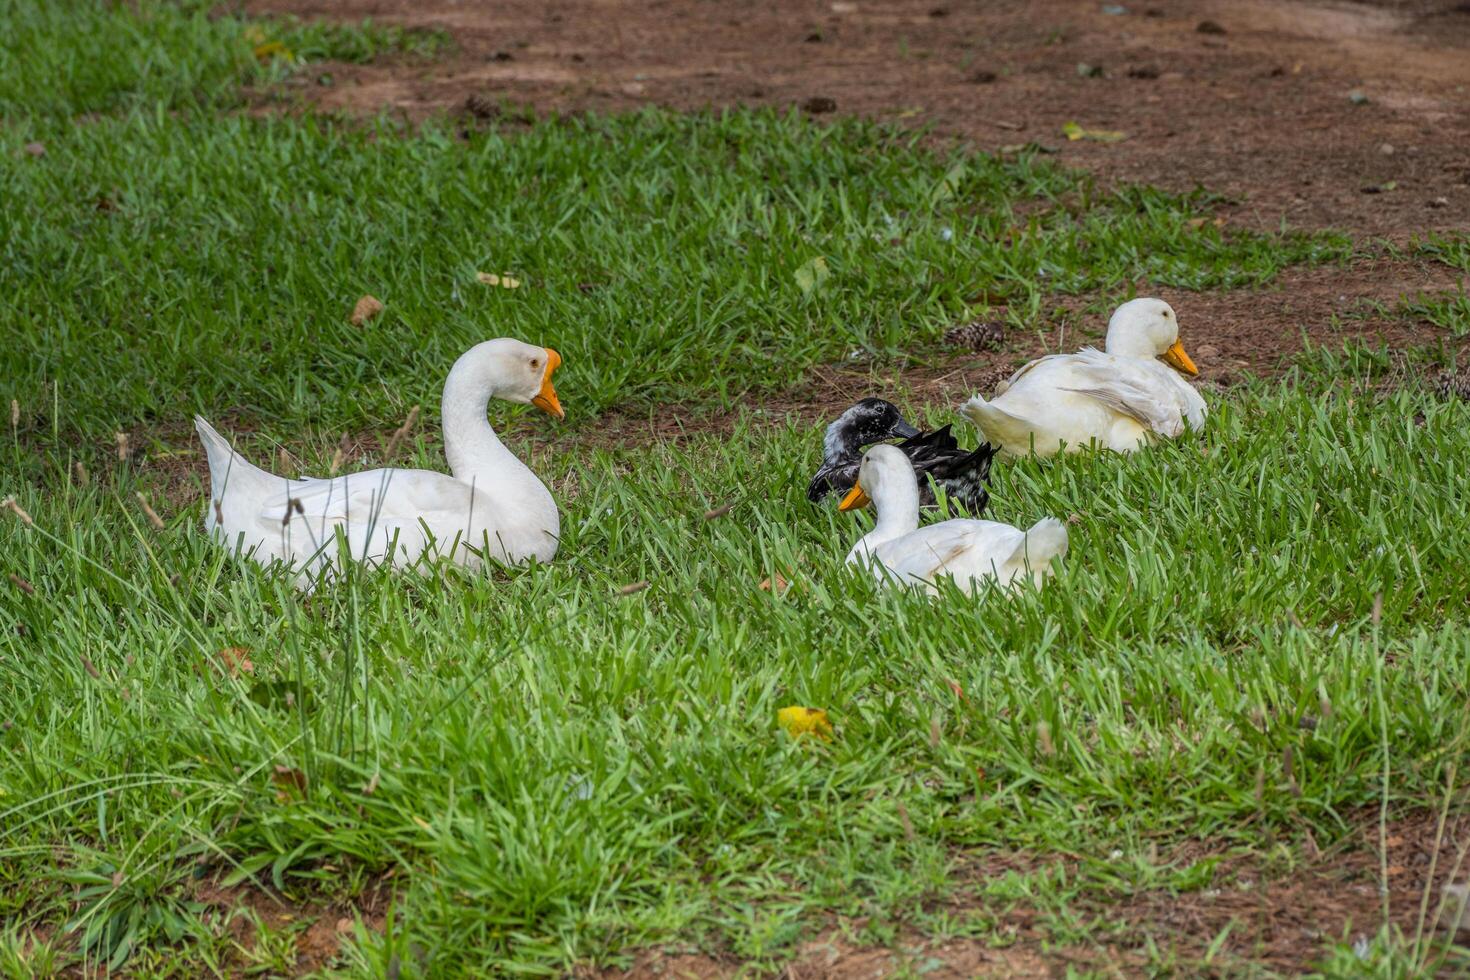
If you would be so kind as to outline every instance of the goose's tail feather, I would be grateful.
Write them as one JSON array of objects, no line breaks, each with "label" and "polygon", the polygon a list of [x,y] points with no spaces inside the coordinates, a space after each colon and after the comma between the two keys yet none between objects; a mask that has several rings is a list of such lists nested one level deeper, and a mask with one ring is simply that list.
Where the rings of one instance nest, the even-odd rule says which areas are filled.
[{"label": "goose's tail feather", "polygon": [[205,449],[210,473],[211,493],[217,500],[223,498],[226,487],[233,486],[237,488],[254,484],[266,485],[274,482],[277,478],[250,463],[233,448],[230,443],[201,416],[195,415],[196,431]]},{"label": "goose's tail feather", "polygon": [[1028,446],[1035,427],[1030,422],[1005,410],[977,395],[973,397],[961,407],[960,412],[973,423],[987,442],[997,446]]},{"label": "goose's tail feather", "polygon": [[1056,518],[1048,517],[1040,520],[1026,531],[1022,541],[1010,558],[1009,563],[1018,570],[1029,568],[1033,578],[1039,583],[1045,575],[1050,574],[1052,561],[1064,557],[1068,550],[1069,538],[1066,526]]}]

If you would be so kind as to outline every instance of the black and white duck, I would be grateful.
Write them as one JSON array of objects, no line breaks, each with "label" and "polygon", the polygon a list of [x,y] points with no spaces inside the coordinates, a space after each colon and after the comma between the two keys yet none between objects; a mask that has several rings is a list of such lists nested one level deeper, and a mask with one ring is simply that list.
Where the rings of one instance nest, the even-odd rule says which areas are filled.
[{"label": "black and white duck", "polygon": [[916,473],[921,506],[931,507],[936,504],[934,485],[943,488],[949,499],[974,516],[982,514],[990,499],[986,485],[995,449],[984,443],[973,451],[961,449],[947,426],[925,433],[906,422],[894,404],[872,396],[855,403],[828,426],[824,438],[823,463],[809,484],[808,497],[815,504],[834,492],[846,494],[856,482],[866,446],[896,438],[905,439],[895,446],[908,458]]}]

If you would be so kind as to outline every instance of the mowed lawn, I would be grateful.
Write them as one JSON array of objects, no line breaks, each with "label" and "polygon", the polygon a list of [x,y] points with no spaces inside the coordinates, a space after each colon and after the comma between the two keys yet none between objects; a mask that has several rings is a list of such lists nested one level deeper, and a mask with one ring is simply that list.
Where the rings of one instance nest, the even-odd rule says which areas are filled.
[{"label": "mowed lawn", "polygon": [[[1189,290],[1266,287],[1289,265],[1345,263],[1361,245],[1338,235],[1223,231],[1207,221],[1213,197],[1099,187],[1030,150],[997,158],[864,124],[749,111],[539,119],[472,128],[245,112],[291,65],[258,45],[341,58],[432,57],[441,37],[211,16],[207,3],[1,4],[0,396],[14,408],[0,453],[0,490],[27,515],[0,514],[0,973],[28,976],[101,963],[146,976],[300,972],[297,943],[311,923],[261,918],[266,891],[308,908],[348,909],[385,894],[388,912],[345,917],[327,972],[440,976],[603,969],[666,946],[773,973],[837,920],[861,946],[969,937],[1000,947],[1023,941],[1135,970],[1253,970],[1250,941],[1149,933],[1109,905],[1244,886],[1222,870],[1239,854],[1280,875],[1380,820],[1458,812],[1470,721],[1470,543],[1463,510],[1470,409],[1422,381],[1442,350],[1408,352],[1408,373],[1381,349],[1313,350],[1285,376],[1212,392],[1206,431],[1128,458],[1093,454],[996,466],[991,517],[1024,526],[1048,514],[1069,520],[1072,552],[1050,585],[1008,598],[882,594],[840,562],[868,521],[805,502],[821,430],[764,409],[821,364],[936,362],[945,329],[1003,301],[1013,334],[1035,333],[1058,298],[1083,297],[1095,343],[1112,305],[1144,289],[1173,299],[1188,343],[1210,331],[1190,316]],[[249,458],[290,474],[326,472],[344,432],[370,447],[347,465],[379,465],[387,435],[419,404],[424,420],[396,461],[442,470],[437,397],[450,363],[472,343],[500,335],[557,348],[565,422],[492,403],[491,419],[552,487],[563,510],[563,547],[551,565],[477,575],[359,573],[305,598],[282,577],[230,560],[202,536],[204,463],[188,425],[197,410],[234,433]],[[1313,940],[1326,973],[1409,975],[1447,953],[1394,894],[1392,907]],[[618,445],[596,434],[611,409],[690,421],[685,438]],[[788,738],[775,717],[788,704],[825,708],[833,738]],[[956,871],[995,855],[1038,862],[979,882]],[[926,424],[950,422],[963,391],[905,408]],[[1426,312],[1451,336],[1470,327],[1462,297]],[[1426,257],[1470,266],[1464,240],[1424,242]],[[244,930],[203,891],[237,888]],[[360,327],[347,314],[365,292],[386,308]],[[514,276],[517,288],[482,284],[477,272]]]}]

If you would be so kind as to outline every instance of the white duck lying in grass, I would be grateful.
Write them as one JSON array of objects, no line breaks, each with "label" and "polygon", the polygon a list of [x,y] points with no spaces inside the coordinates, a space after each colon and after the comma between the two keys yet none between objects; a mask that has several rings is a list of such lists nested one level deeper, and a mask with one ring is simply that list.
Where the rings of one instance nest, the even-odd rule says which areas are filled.
[{"label": "white duck lying in grass", "polygon": [[562,358],[553,350],[504,338],[477,344],[455,362],[442,391],[442,418],[445,452],[452,476],[421,469],[383,468],[326,479],[291,480],[257,468],[245,460],[201,416],[194,419],[209,460],[211,496],[204,527],[221,542],[265,565],[280,559],[298,572],[297,586],[308,587],[337,563],[343,545],[352,560],[408,567],[426,557],[447,556],[466,566],[477,567],[486,559],[508,564],[553,558],[559,545],[559,513],[549,490],[498,438],[485,417],[490,398],[533,405],[560,418],[565,416],[551,379]]},{"label": "white duck lying in grass", "polygon": [[1104,353],[1088,347],[1074,354],[1046,356],[1028,363],[998,387],[991,401],[976,395],[960,409],[977,426],[986,440],[1011,455],[1050,455],[1064,449],[1072,453],[1091,445],[1128,453],[1157,437],[1176,438],[1188,426],[1203,427],[1206,411],[1204,399],[1176,373],[1199,374],[1180,341],[1175,311],[1162,300],[1141,298],[1122,304],[1110,318]]},{"label": "white duck lying in grass", "polygon": [[840,504],[840,511],[855,510],[871,504],[877,509],[875,527],[848,552],[846,563],[867,565],[883,584],[921,587],[937,593],[936,579],[950,576],[961,590],[972,595],[990,580],[1005,588],[1028,575],[1038,585],[1052,572],[1051,561],[1065,556],[1069,539],[1064,525],[1054,518],[1044,518],[1025,532],[1006,524],[987,520],[953,519],[919,528],[919,493],[915,472],[899,448],[885,444],[872,447],[863,458],[856,484]]}]

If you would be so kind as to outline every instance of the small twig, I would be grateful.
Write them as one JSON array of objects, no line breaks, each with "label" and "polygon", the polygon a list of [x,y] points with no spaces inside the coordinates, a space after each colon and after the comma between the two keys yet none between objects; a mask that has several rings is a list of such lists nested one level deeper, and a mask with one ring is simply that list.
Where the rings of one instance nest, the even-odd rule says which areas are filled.
[{"label": "small twig", "polygon": [[1051,731],[1048,723],[1044,721],[1039,721],[1036,726],[1036,731],[1039,748],[1043,755],[1050,757],[1055,755],[1055,748],[1051,736]]},{"label": "small twig", "polygon": [[18,504],[13,496],[9,496],[0,502],[0,507],[11,510],[26,526],[32,526],[34,523],[30,515]]},{"label": "small twig", "polygon": [[620,587],[615,594],[619,597],[624,597],[632,595],[645,590],[651,586],[648,580],[642,580]]},{"label": "small twig", "polygon": [[391,436],[384,453],[384,462],[391,461],[396,454],[401,444],[406,438],[416,422],[420,412],[420,407],[416,405],[411,408],[405,421]]},{"label": "small twig", "polygon": [[136,497],[148,521],[156,531],[162,531],[166,529],[166,525],[162,519],[150,505],[142,492],[137,492]]},{"label": "small twig", "polygon": [[910,842],[914,841],[916,836],[910,817],[905,805],[902,801],[897,801],[896,806],[897,811],[904,833],[906,840]]},{"label": "small twig", "polygon": [[329,470],[329,476],[335,476],[338,472],[345,461],[349,443],[348,435],[344,432],[335,451]]},{"label": "small twig", "polygon": [[735,503],[730,503],[708,510],[704,514],[704,519],[707,521],[716,519],[724,516],[730,513],[735,507]]},{"label": "small twig", "polygon": [[1299,798],[1303,795],[1295,777],[1294,768],[1294,758],[1293,747],[1288,744],[1283,750],[1283,767],[1289,790],[1294,798]]}]

